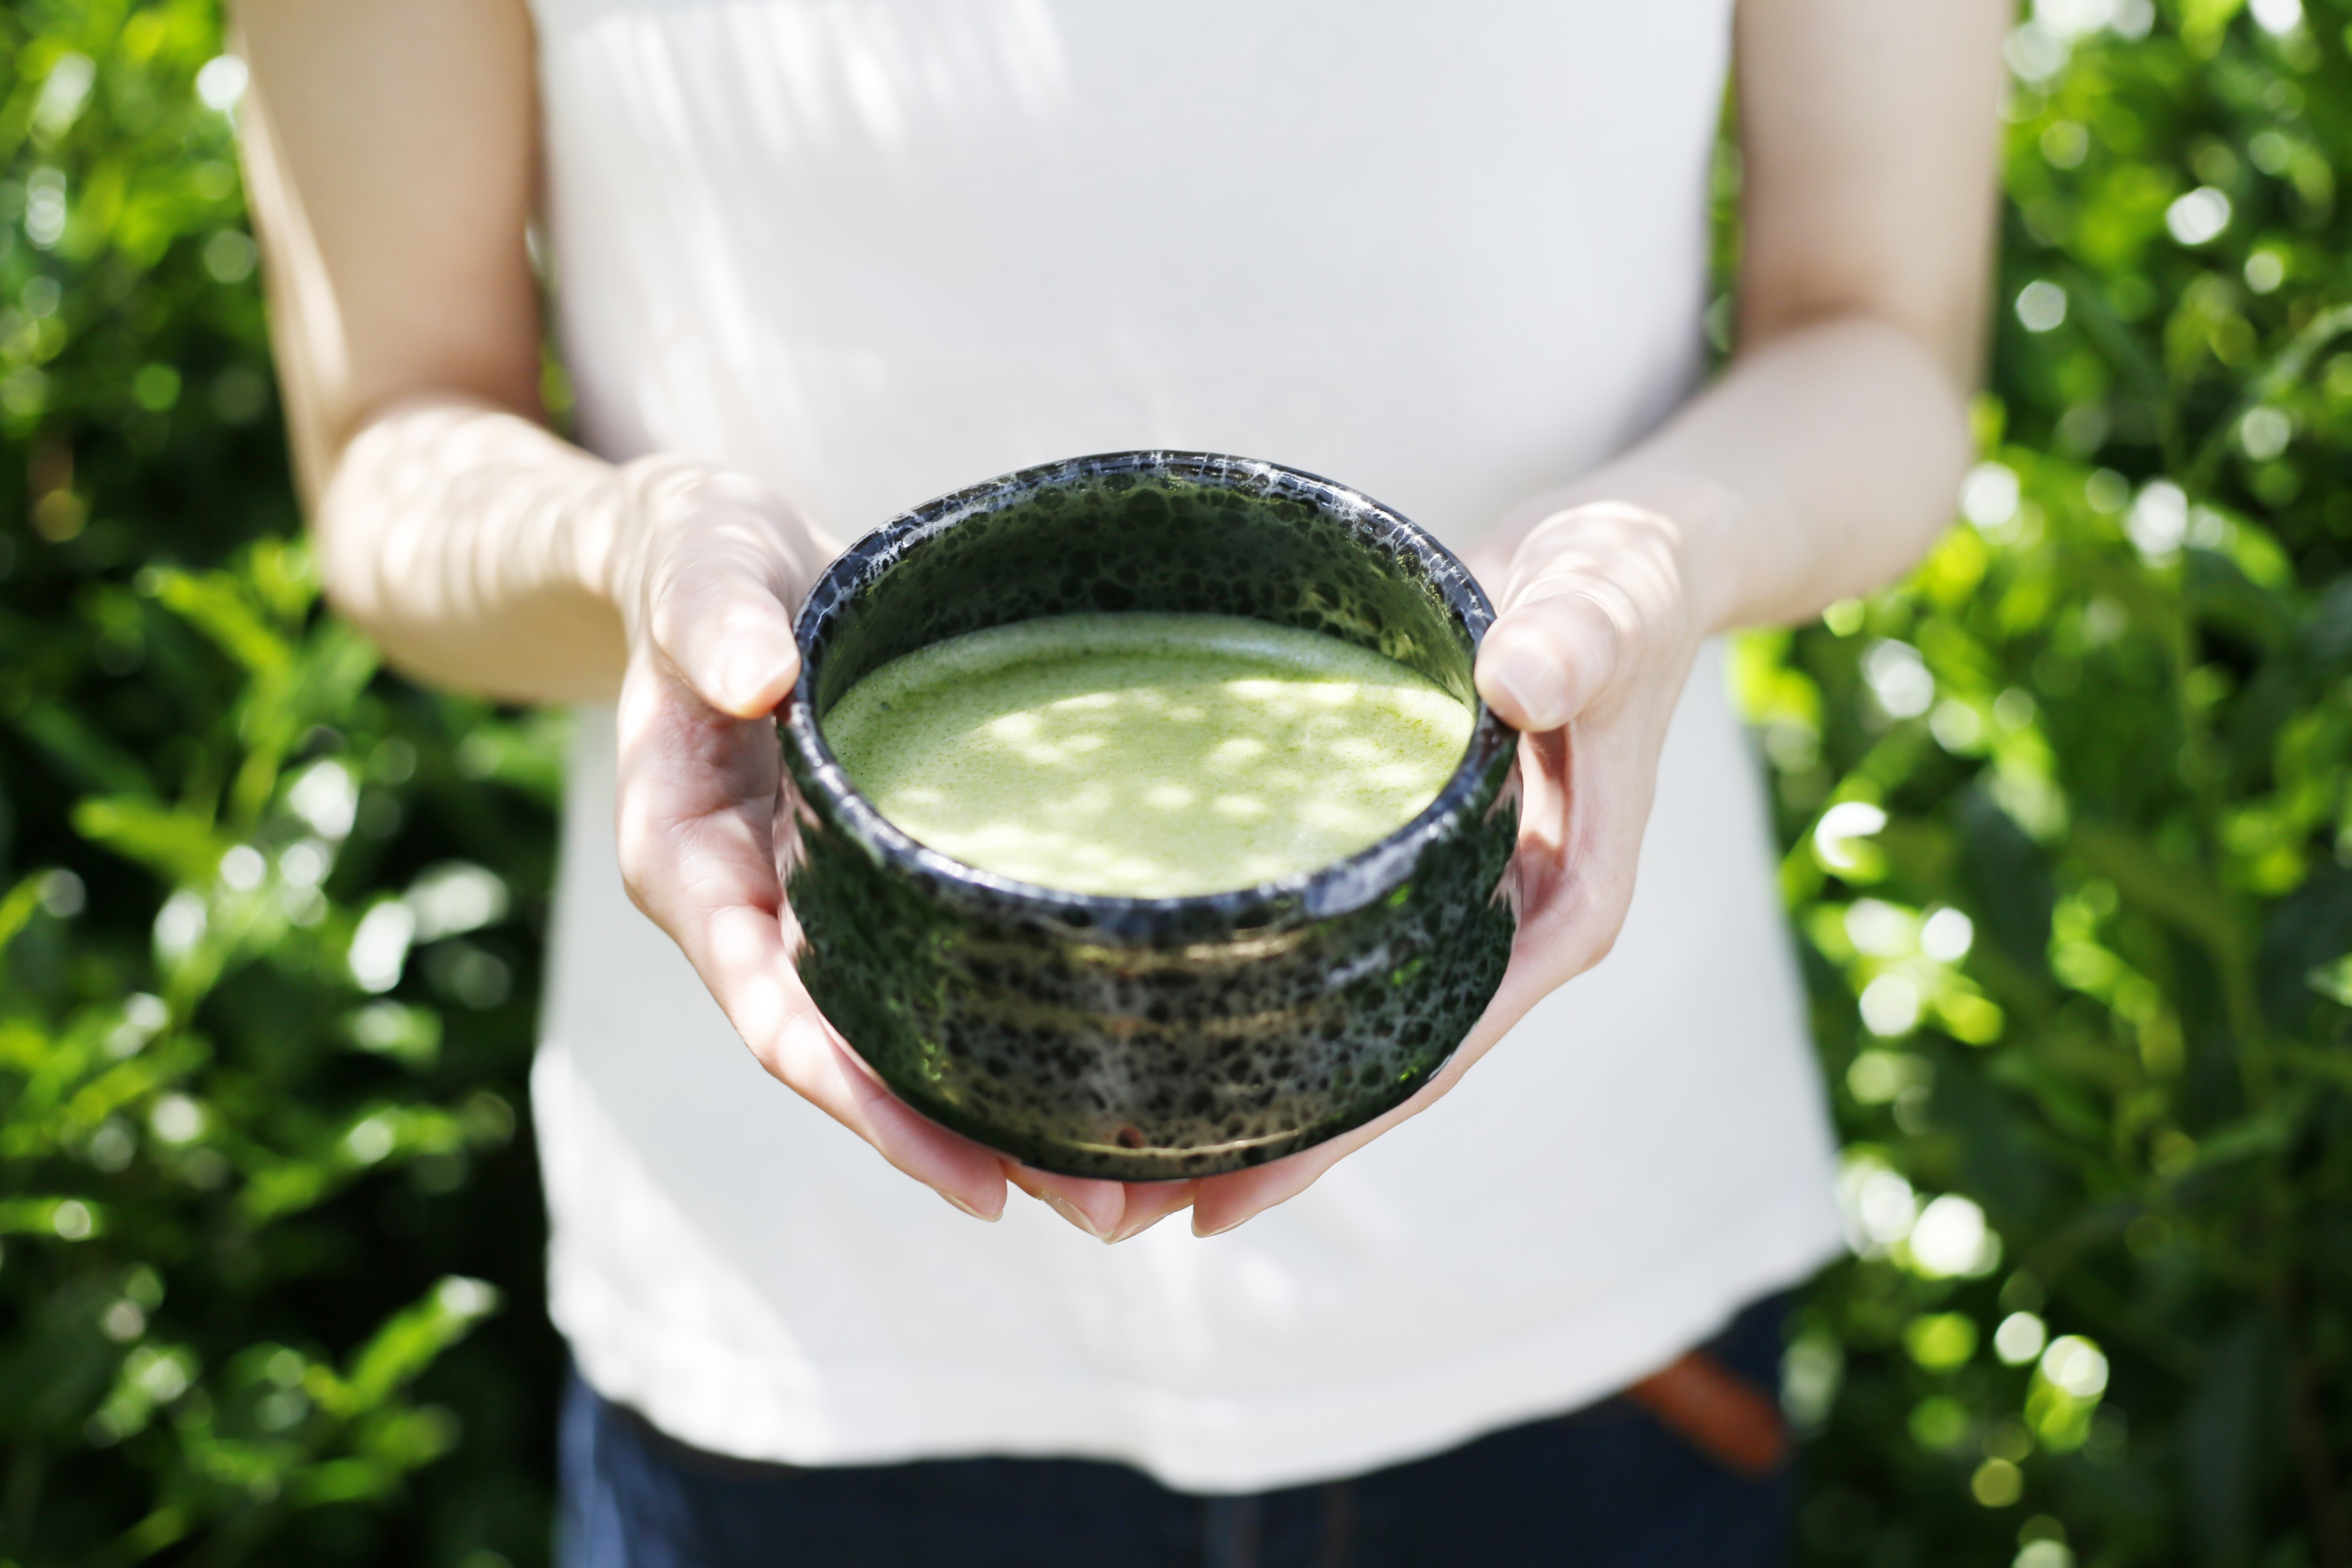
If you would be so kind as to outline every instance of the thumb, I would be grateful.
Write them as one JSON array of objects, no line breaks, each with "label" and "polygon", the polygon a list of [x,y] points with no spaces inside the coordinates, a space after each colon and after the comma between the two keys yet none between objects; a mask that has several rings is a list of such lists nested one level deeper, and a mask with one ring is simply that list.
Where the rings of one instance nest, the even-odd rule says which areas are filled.
[{"label": "thumb", "polygon": [[1535,734],[1558,730],[1582,712],[1615,678],[1621,657],[1622,635],[1613,617],[1586,592],[1567,588],[1521,601],[1499,618],[1484,638],[1475,668],[1475,685],[1487,705],[1514,728]]},{"label": "thumb", "polygon": [[652,629],[656,646],[696,692],[714,709],[743,720],[772,713],[798,679],[800,659],[790,616],[777,594],[757,576],[703,567],[686,574],[656,610]]},{"label": "thumb", "polygon": [[669,458],[655,458],[627,466],[634,543],[622,553],[623,579],[616,597],[629,619],[633,644],[645,645],[712,709],[738,719],[764,718],[784,700],[800,671],[793,614],[809,575],[808,562],[824,545],[803,520],[754,479]]}]

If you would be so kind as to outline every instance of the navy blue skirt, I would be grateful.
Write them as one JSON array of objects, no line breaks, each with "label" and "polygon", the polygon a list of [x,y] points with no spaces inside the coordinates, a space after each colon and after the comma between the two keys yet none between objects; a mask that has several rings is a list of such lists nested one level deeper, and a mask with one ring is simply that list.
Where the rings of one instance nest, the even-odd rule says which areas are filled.
[{"label": "navy blue skirt", "polygon": [[[558,1568],[1405,1568],[1475,1563],[1481,1568],[1777,1568],[1785,1562],[1791,1486],[1785,1464],[1759,1476],[1720,1461],[1625,1397],[1499,1432],[1436,1456],[1333,1482],[1236,1496],[1180,1494],[1124,1465],[1075,1459],[985,1458],[850,1467],[795,1467],[726,1458],[685,1447],[573,1379],[562,1415]],[[1760,1391],[1777,1389],[1784,1297],[1752,1306],[1706,1350],[1724,1367]]]}]

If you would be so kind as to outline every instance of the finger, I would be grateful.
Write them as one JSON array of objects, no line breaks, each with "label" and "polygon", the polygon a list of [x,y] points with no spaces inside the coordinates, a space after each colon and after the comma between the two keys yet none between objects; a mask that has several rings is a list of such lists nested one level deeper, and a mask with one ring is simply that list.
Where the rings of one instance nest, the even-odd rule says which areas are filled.
[{"label": "finger", "polygon": [[1477,685],[1491,707],[1524,730],[1553,730],[1578,716],[1622,679],[1636,660],[1634,649],[1691,639],[1693,631],[1682,584],[1680,530],[1660,514],[1620,502],[1586,502],[1564,508],[1535,523],[1514,550],[1503,613],[1482,643]]},{"label": "finger", "polygon": [[1475,668],[1475,686],[1489,707],[1514,727],[1531,733],[1558,730],[1580,714],[1617,676],[1624,632],[1604,593],[1590,585],[1570,582],[1523,600],[1498,618],[1484,638]]},{"label": "finger", "polygon": [[666,659],[708,703],[738,718],[766,714],[780,703],[798,673],[792,617],[821,554],[830,544],[772,492],[745,477],[671,461],[630,466],[647,532],[628,603],[641,607],[645,631]]},{"label": "finger", "polygon": [[921,1116],[877,1080],[801,992],[801,1003],[777,1029],[772,1052],[753,1051],[774,1076],[864,1139],[897,1168],[932,1187],[949,1203],[975,1217],[992,1222],[1002,1217],[1007,1194],[999,1162],[994,1153]]},{"label": "finger", "polygon": [[[1543,996],[1605,955],[1630,905],[1635,864],[1654,792],[1657,750],[1695,648],[1679,610],[1672,561],[1642,521],[1587,509],[1538,528],[1517,567],[1506,610],[1483,640],[1475,676],[1481,696],[1521,731],[1521,837],[1512,868],[1520,918],[1508,968],[1482,1017],[1436,1077],[1412,1098],[1363,1127],[1267,1165],[1204,1180],[1192,1201],[1194,1232],[1204,1237],[1222,1233],[1305,1191],[1342,1159],[1433,1105]],[[1654,699],[1645,707],[1633,698],[1645,689]]]},{"label": "finger", "polygon": [[803,989],[791,960],[787,922],[771,842],[778,769],[772,725],[723,720],[650,660],[639,659],[624,685],[617,835],[623,878],[635,902],[677,942],[729,1018],[766,1070],[876,1147],[889,1162],[969,1212],[992,1218],[1003,1210],[1005,1188],[996,1155],[916,1114],[866,1073]]},{"label": "finger", "polygon": [[1127,1192],[1125,1212],[1118,1229],[1108,1239],[1115,1244],[1139,1235],[1174,1213],[1181,1212],[1192,1203],[1200,1183],[1194,1180],[1129,1184]]},{"label": "finger", "polygon": [[640,908],[677,939],[712,911],[747,906],[774,913],[782,902],[772,851],[774,812],[782,771],[772,724],[737,721],[714,710],[656,660],[640,657],[631,664],[620,701],[616,846],[625,883]]},{"label": "finger", "polygon": [[1125,1211],[1127,1188],[1119,1182],[1067,1176],[1049,1173],[1010,1161],[1004,1161],[1005,1174],[1013,1184],[1051,1207],[1066,1221],[1098,1240],[1111,1240],[1120,1230]]},{"label": "finger", "polygon": [[789,610],[772,584],[743,569],[757,563],[704,559],[680,574],[657,604],[651,626],[656,644],[695,691],[715,709],[740,719],[772,713],[798,677],[799,657]]},{"label": "finger", "polygon": [[1644,830],[1654,797],[1656,751],[1650,723],[1580,722],[1572,731],[1523,737],[1521,757],[1525,797],[1535,806],[1522,815],[1520,841],[1511,868],[1519,918],[1513,963],[1536,968],[1556,985],[1597,963],[1607,953],[1632,902]]},{"label": "finger", "polygon": [[919,1115],[876,1079],[824,1019],[798,981],[775,921],[751,907],[716,911],[680,936],[680,943],[756,1058],[772,1075],[873,1146],[889,1163],[977,1217],[993,1220],[1003,1213],[1007,1194],[997,1155]]}]

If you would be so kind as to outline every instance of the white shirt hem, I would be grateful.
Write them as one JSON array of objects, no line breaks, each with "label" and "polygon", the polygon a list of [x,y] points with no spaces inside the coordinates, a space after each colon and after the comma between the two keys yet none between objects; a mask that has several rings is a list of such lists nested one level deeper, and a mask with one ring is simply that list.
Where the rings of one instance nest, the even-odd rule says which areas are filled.
[{"label": "white shirt hem", "polygon": [[835,1363],[765,1357],[652,1317],[557,1251],[551,1262],[551,1310],[590,1385],[686,1444],[734,1457],[810,1466],[870,1464],[986,1454],[1076,1457],[1131,1463],[1175,1489],[1198,1492],[1259,1490],[1332,1479],[1441,1452],[1488,1432],[1578,1408],[1618,1390],[1707,1337],[1752,1299],[1801,1280],[1842,1247],[1827,1191],[1788,1195],[1680,1253],[1676,1264],[1545,1327],[1358,1384],[1223,1397],[1184,1394],[1130,1382],[949,1363]]}]

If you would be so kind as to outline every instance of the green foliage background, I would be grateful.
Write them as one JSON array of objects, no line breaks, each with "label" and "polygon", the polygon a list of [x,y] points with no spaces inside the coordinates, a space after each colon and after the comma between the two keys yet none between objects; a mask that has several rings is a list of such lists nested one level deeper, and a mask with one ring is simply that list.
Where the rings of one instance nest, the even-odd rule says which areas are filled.
[{"label": "green foliage background", "polygon": [[[2352,1567],[2352,228],[2336,172],[2352,168],[2352,0],[2051,0],[2013,34],[1997,349],[1965,517],[1911,582],[1799,631],[1746,638],[1738,673],[1772,775],[1825,1064],[1848,1147],[1847,1201],[1858,1252],[1810,1290],[1789,1360],[1786,1399],[1806,1438],[1802,1550],[1816,1563]],[[558,774],[554,722],[415,691],[319,608],[290,493],[233,153],[236,76],[206,0],[13,0],[0,11],[0,1563],[533,1564],[543,1561],[558,1352],[538,1306],[541,1220],[522,1097]]]},{"label": "green foliage background", "polygon": [[1782,873],[1812,973],[1818,1035],[1848,1145],[1848,1200],[1864,1258],[1833,1269],[1811,1290],[1790,1360],[1790,1401],[1813,1433],[1802,1536],[1815,1563],[2352,1564],[2352,273],[2339,170],[2352,170],[2352,10],[2334,0],[2079,3],[2042,5],[2011,38],[2006,210],[1992,383],[1959,525],[1903,587],[1743,648],[1743,684],[1773,768],[1788,852]]},{"label": "green foliage background", "polygon": [[401,685],[356,636],[320,614],[291,496],[234,153],[235,63],[199,75],[221,47],[213,4],[56,0],[0,9],[0,1563],[530,1563],[545,1560],[551,1411],[562,1359],[538,1304],[543,1222],[526,1137],[519,1131],[558,773],[550,729]]}]

